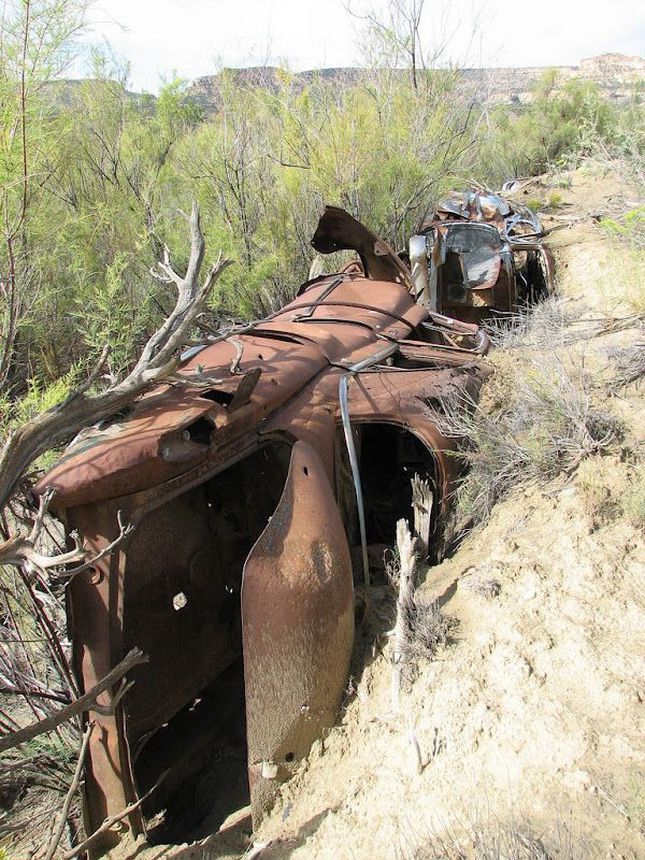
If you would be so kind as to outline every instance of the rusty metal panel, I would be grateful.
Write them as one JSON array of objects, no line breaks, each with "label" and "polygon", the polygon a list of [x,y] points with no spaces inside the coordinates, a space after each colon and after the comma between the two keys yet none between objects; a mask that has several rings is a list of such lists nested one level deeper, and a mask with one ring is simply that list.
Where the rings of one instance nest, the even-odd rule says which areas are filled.
[{"label": "rusty metal panel", "polygon": [[[104,678],[122,657],[120,616],[122,611],[119,588],[123,557],[119,551],[95,562],[92,568],[73,578],[68,589],[68,622],[72,640],[74,668],[82,690],[88,690]],[[84,715],[97,724],[88,748],[88,764],[83,785],[85,826],[88,833],[95,832],[106,817],[117,814],[135,799],[135,791],[123,739],[123,722],[121,708],[115,714],[107,715],[93,710]],[[84,544],[90,555],[98,554],[115,538],[118,531],[116,511],[110,504],[81,506],[70,512],[68,527],[78,529],[84,536]],[[113,832],[106,832],[93,847],[92,856],[98,856],[118,843],[119,837]],[[134,810],[126,822],[134,834],[142,832],[143,826],[140,810]],[[109,705],[113,694],[111,690],[98,697],[98,705]]]},{"label": "rusty metal panel", "polygon": [[409,272],[396,254],[383,240],[341,208],[331,206],[327,206],[320,220],[311,242],[312,246],[321,253],[326,254],[341,250],[355,250],[359,255],[363,270],[369,278],[385,281],[396,281],[405,285],[410,290],[412,286]]},{"label": "rusty metal panel", "polygon": [[345,532],[322,462],[310,444],[297,442],[293,449],[288,477],[277,509],[245,563],[242,590],[242,613],[249,775],[254,821],[270,806],[279,783],[288,779],[324,728],[333,725],[346,682],[354,633],[352,568]]}]

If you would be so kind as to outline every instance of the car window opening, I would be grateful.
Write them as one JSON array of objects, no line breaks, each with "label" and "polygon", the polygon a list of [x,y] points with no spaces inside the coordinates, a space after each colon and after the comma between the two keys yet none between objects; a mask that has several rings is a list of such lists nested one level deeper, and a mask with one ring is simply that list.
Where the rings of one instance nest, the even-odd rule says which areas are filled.
[{"label": "car window opening", "polygon": [[[434,511],[437,507],[436,494],[437,479],[435,461],[427,447],[411,432],[395,425],[380,423],[353,424],[352,431],[359,461],[365,509],[366,533],[370,563],[374,572],[381,568],[385,551],[396,544],[396,525],[399,519],[406,519],[413,527],[412,482],[415,474],[428,482],[435,496]],[[348,539],[357,558],[360,547],[360,540],[355,496],[345,447],[341,434],[337,444],[337,497],[348,534]],[[432,546],[429,559],[433,560]]]}]

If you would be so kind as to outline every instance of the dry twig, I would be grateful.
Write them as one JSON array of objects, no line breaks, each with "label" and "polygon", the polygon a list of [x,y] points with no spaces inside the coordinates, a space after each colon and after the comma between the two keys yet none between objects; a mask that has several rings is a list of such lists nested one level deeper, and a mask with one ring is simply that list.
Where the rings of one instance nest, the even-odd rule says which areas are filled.
[{"label": "dry twig", "polygon": [[73,777],[62,807],[61,816],[47,851],[45,860],[52,860],[61,838],[68,818],[71,805],[74,797],[80,785],[86,753],[95,724],[91,721],[85,730],[76,766]]},{"label": "dry twig", "polygon": [[[123,678],[127,672],[137,665],[147,662],[149,658],[138,648],[133,648],[119,664],[103,679],[88,692],[54,714],[38,722],[0,738],[0,753],[26,742],[42,734],[53,730],[60,725],[85,711],[90,710],[106,713],[104,706],[98,706],[97,699],[99,695],[113,687],[115,683]],[[114,696],[108,709],[111,713],[130,686],[126,684],[121,687]]]}]

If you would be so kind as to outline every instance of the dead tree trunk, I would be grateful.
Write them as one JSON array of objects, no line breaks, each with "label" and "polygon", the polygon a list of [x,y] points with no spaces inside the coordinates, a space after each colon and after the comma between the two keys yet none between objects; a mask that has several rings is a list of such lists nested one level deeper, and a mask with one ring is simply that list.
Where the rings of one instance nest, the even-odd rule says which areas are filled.
[{"label": "dead tree trunk", "polygon": [[[193,204],[192,212],[188,219],[191,236],[191,253],[185,277],[178,275],[171,266],[168,248],[153,275],[160,280],[174,283],[177,289],[176,306],[164,323],[148,340],[137,363],[125,378],[97,394],[87,394],[103,370],[109,351],[106,347],[97,366],[86,382],[58,404],[11,433],[0,450],[0,510],[16,491],[17,485],[32,463],[47,451],[68,443],[81,429],[112,416],[153,385],[168,377],[179,366],[179,353],[204,306],[214,284],[230,261],[219,259],[200,285],[199,276],[205,249],[197,205]],[[0,544],[0,563],[15,563],[17,540],[24,555],[25,547],[21,535],[14,535],[4,544]]]},{"label": "dead tree trunk", "polygon": [[412,500],[414,515],[414,531],[417,542],[416,546],[419,559],[423,562],[428,558],[430,539],[433,496],[428,481],[422,479],[416,473],[412,481]]},{"label": "dead tree trunk", "polygon": [[414,607],[414,581],[416,564],[415,551],[415,540],[410,533],[408,523],[404,518],[397,522],[397,541],[400,563],[399,583],[396,620],[394,631],[392,660],[393,666],[391,684],[391,706],[394,711],[398,711],[402,672],[405,665],[408,648],[409,621]]}]

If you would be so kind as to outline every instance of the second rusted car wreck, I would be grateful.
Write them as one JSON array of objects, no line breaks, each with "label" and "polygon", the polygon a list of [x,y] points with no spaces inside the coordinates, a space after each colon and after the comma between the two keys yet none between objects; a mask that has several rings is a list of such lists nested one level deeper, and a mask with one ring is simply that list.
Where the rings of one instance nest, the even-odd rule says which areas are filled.
[{"label": "second rusted car wreck", "polygon": [[553,261],[549,248],[543,241],[544,234],[538,217],[526,207],[489,192],[473,191],[454,192],[438,206],[434,213],[410,240],[409,255],[415,294],[432,309],[459,319],[478,323],[492,316],[514,313],[519,306],[531,304],[547,296],[553,289]]},{"label": "second rusted car wreck", "polygon": [[[76,672],[83,688],[89,689],[136,645],[150,658],[128,676],[135,682],[112,716],[90,713],[99,728],[92,734],[85,791],[86,827],[92,833],[104,819],[132,806],[126,821],[130,832],[169,842],[198,834],[250,802],[256,821],[270,805],[278,784],[290,776],[321,732],[333,723],[346,683],[354,633],[354,581],[368,577],[367,546],[394,542],[396,521],[411,511],[410,479],[417,473],[433,487],[430,557],[439,560],[450,537],[450,496],[458,473],[453,440],[442,436],[428,407],[454,395],[476,398],[486,372],[480,359],[489,346],[486,335],[475,325],[444,317],[417,298],[408,269],[386,244],[342,210],[328,208],[312,242],[321,253],[349,247],[359,254],[364,272],[324,275],[304,284],[294,301],[268,318],[192,349],[185,355],[178,383],[158,387],[139,400],[129,414],[81,434],[40,485],[55,488],[57,510],[69,530],[78,530],[91,554],[98,555],[119,535],[119,519],[135,527],[114,551],[72,581],[69,590],[69,626]],[[95,843],[94,852],[104,852],[120,838],[111,831]]]}]

